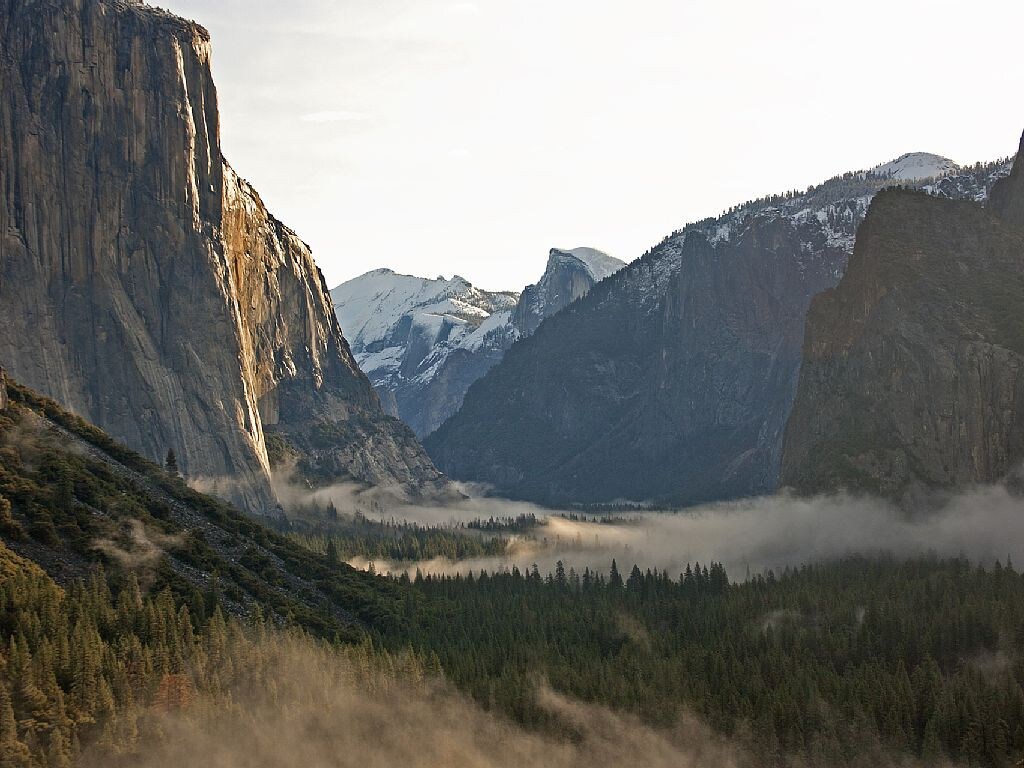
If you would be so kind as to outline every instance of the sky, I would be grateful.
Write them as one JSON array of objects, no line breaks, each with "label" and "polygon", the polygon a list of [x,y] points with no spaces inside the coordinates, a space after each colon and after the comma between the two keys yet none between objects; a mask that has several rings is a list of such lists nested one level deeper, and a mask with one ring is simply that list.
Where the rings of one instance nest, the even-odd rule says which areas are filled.
[{"label": "sky", "polygon": [[964,163],[1011,155],[1024,128],[1024,64],[1013,41],[1024,20],[1024,4],[1016,0],[861,0],[844,3],[792,0],[158,0],[164,7],[205,24],[213,36],[213,71],[219,89],[223,151],[240,175],[253,182],[270,209],[309,243],[330,287],[379,266],[427,277],[461,275],[482,288],[517,290],[541,276],[549,248],[597,247],[627,262],[635,259],[673,230],[749,199],[814,184],[844,171],[866,168],[911,151],[934,152]]}]

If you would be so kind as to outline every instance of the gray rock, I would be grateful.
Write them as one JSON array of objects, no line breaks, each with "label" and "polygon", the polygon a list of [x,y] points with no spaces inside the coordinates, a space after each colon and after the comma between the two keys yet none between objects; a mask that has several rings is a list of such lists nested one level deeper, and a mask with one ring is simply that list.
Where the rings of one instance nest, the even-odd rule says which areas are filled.
[{"label": "gray rock", "polygon": [[1015,471],[1024,457],[1024,249],[1024,160],[1019,153],[1012,174],[993,187],[990,204],[944,200],[905,190],[890,190],[877,197],[858,233],[855,251],[841,284],[815,299],[808,316],[799,389],[786,432],[782,481],[802,493],[847,489],[877,493],[911,505],[945,490],[1002,480]]},{"label": "gray rock", "polygon": [[524,289],[512,315],[512,323],[517,332],[517,338],[524,338],[533,334],[542,322],[584,296],[599,282],[625,266],[623,262],[595,249],[579,248],[568,250],[553,248],[549,251],[548,263],[540,280]]},{"label": "gray rock", "polygon": [[423,484],[440,477],[405,426],[383,414],[378,397],[357,367],[335,319],[324,283],[306,245],[267,212],[255,191],[236,175],[221,155],[216,91],[210,74],[210,39],[203,27],[140,4],[91,0],[15,0],[0,6],[0,60],[4,97],[0,107],[0,304],[0,355],[14,378],[55,399],[150,458],[159,460],[173,447],[183,473],[192,480],[209,479],[246,509],[267,514],[275,509],[265,431],[276,429],[301,447],[316,424],[359,421],[359,429],[341,430],[354,442],[335,445],[337,478],[367,483]]}]

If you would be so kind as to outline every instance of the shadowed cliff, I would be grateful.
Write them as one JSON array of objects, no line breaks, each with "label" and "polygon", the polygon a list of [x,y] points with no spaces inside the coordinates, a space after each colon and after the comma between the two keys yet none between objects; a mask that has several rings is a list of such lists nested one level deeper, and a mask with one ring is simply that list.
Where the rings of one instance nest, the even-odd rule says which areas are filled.
[{"label": "shadowed cliff", "polygon": [[808,493],[846,488],[877,493],[908,502],[941,489],[1004,480],[1024,458],[1024,162],[1019,153],[1011,174],[993,187],[988,205],[941,199],[906,190],[890,190],[877,197],[859,231],[853,257],[841,284],[814,300],[808,316],[799,389],[786,432],[782,483]]}]

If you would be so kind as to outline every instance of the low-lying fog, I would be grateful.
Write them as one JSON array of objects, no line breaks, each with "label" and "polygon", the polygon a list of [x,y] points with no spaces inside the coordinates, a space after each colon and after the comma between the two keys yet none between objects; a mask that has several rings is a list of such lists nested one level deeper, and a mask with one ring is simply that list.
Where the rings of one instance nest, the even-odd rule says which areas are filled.
[{"label": "low-lying fog", "polygon": [[[1024,500],[1000,485],[968,491],[946,502],[937,511],[909,514],[881,500],[844,494],[806,499],[783,494],[735,502],[708,505],[674,512],[625,512],[592,517],[585,521],[565,519],[565,513],[518,502],[475,496],[449,504],[432,506],[375,501],[367,517],[442,526],[483,518],[512,518],[524,514],[535,514],[540,523],[527,534],[503,534],[510,539],[509,555],[459,561],[435,560],[412,564],[372,563],[379,572],[450,573],[538,566],[543,574],[553,570],[558,559],[568,568],[606,571],[614,557],[622,571],[633,567],[666,569],[675,576],[693,562],[721,561],[734,581],[746,575],[850,555],[888,553],[903,557],[932,552],[942,556],[966,556],[981,564],[1009,558],[1024,562]],[[321,501],[331,498],[342,512],[352,507],[352,492],[333,489],[318,492]],[[369,567],[368,561],[353,560],[356,567]]]}]

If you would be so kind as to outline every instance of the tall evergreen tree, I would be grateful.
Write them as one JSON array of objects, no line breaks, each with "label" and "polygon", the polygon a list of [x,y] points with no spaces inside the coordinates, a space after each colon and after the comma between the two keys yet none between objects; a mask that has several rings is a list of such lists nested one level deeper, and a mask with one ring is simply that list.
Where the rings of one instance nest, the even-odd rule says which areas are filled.
[{"label": "tall evergreen tree", "polygon": [[620,574],[618,570],[616,559],[613,559],[611,565],[608,582],[609,589],[621,589],[623,585],[623,582]]},{"label": "tall evergreen tree", "polygon": [[180,476],[180,473],[176,455],[173,448],[169,448],[165,460],[165,469],[167,473],[175,477]]}]

